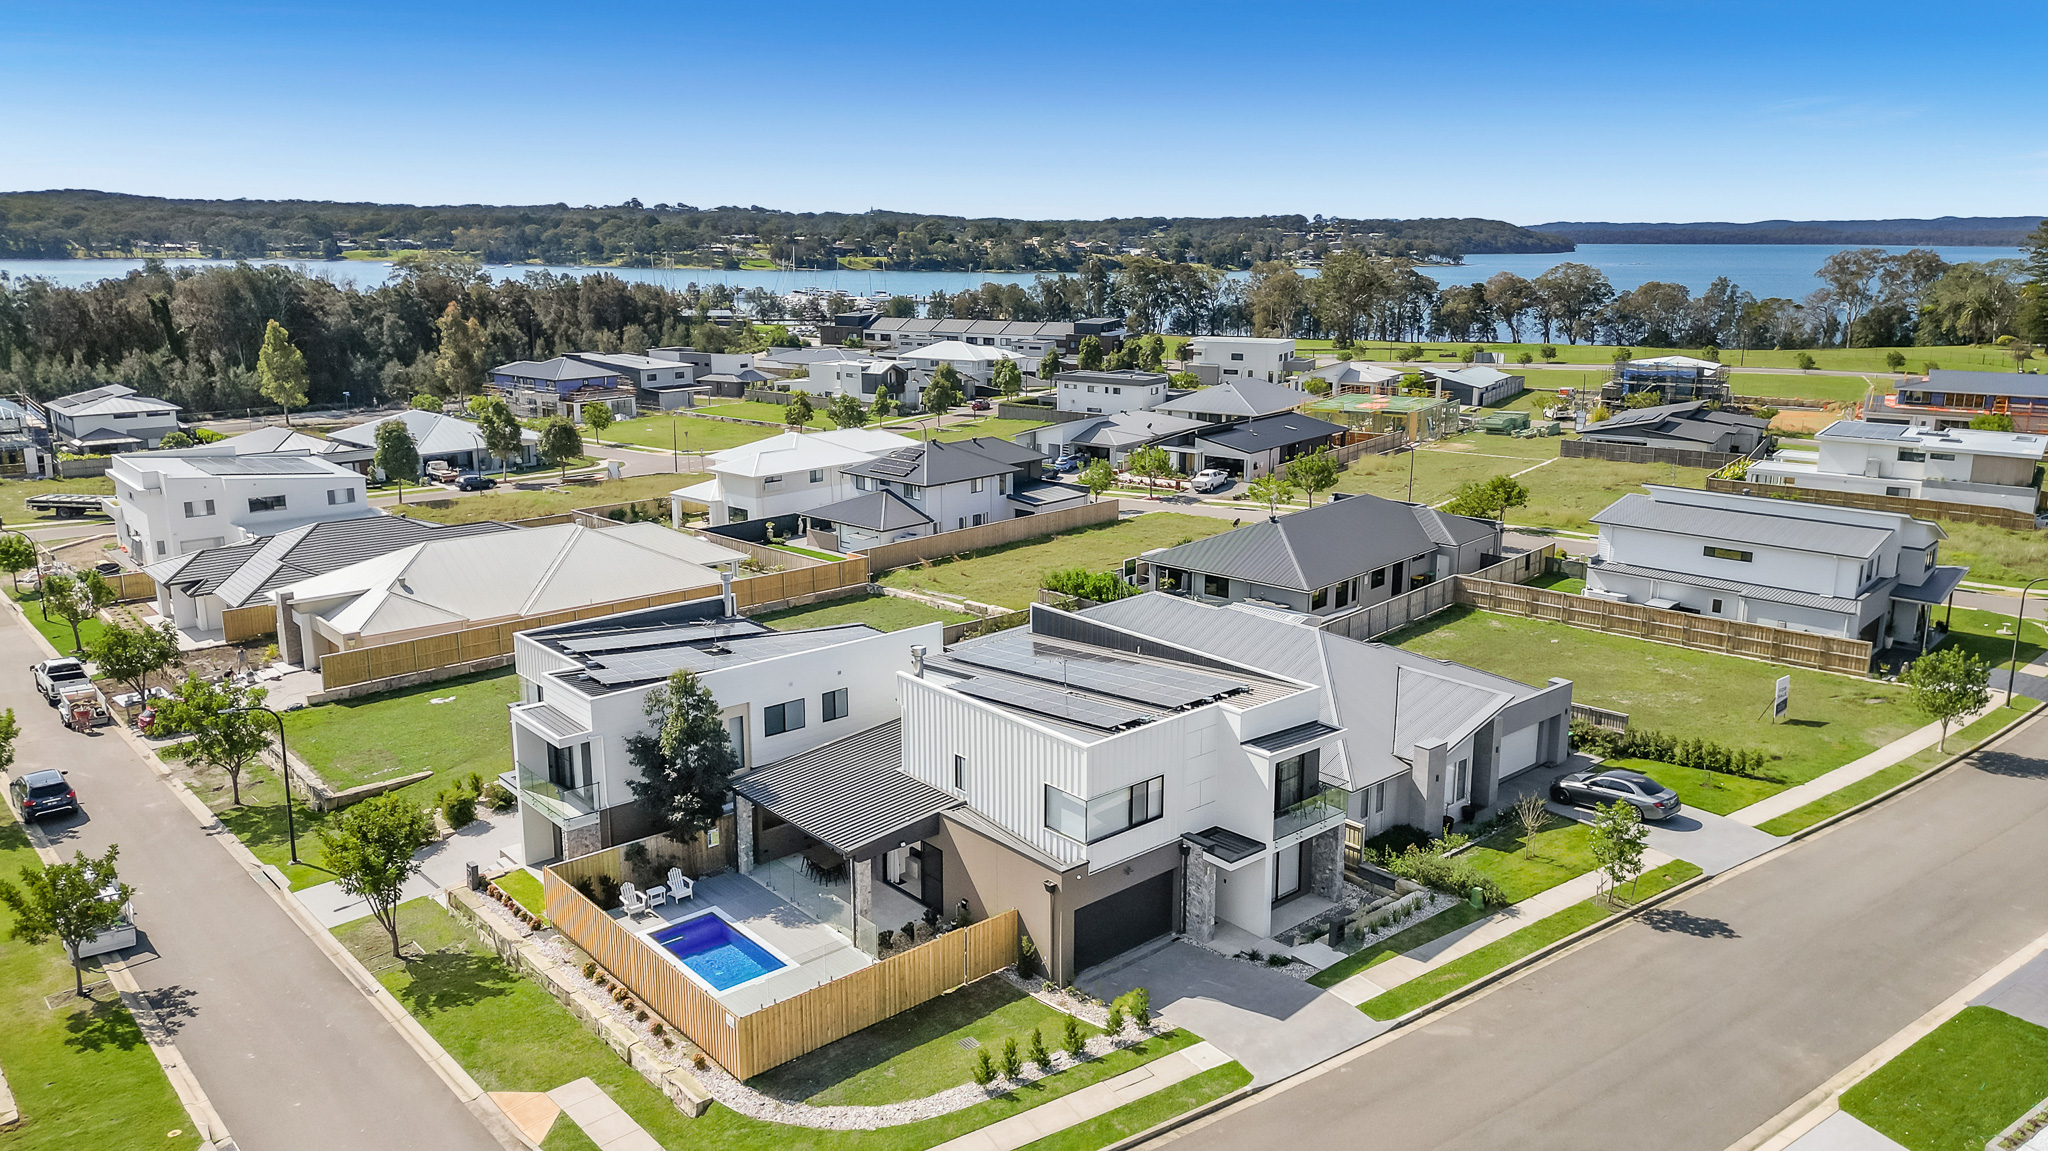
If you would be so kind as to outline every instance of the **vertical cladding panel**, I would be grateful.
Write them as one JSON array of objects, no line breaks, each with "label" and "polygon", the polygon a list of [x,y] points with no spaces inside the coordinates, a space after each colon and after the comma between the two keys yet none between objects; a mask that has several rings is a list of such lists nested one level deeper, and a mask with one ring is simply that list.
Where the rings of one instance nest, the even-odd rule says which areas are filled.
[{"label": "vertical cladding panel", "polygon": [[904,681],[904,767],[910,774],[942,790],[953,791],[953,755],[967,758],[967,797],[974,808],[1040,849],[1062,859],[1075,859],[1079,845],[1044,828],[1044,785],[1049,783],[1076,796],[1087,797],[1083,748],[999,710],[945,694],[909,676]]}]

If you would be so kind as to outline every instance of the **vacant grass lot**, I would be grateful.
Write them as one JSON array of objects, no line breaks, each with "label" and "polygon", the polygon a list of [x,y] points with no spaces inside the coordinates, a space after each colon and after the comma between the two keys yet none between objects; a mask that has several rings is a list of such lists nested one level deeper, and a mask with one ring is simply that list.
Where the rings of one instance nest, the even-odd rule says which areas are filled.
[{"label": "vacant grass lot", "polygon": [[[750,1120],[715,1104],[703,1118],[691,1120],[535,984],[515,974],[477,942],[472,931],[430,901],[421,898],[401,907],[401,937],[418,942],[428,955],[404,964],[392,963],[383,930],[366,918],[336,929],[335,935],[371,968],[381,982],[487,1091],[546,1091],[588,1075],[662,1146],[700,1151],[919,1151],[1130,1070],[1200,1040],[1185,1031],[1147,1042],[948,1116],[874,1131],[826,1131]],[[560,1120],[543,1145],[549,1151],[595,1147],[572,1123]],[[955,1046],[949,1056],[957,1083],[968,1081],[968,1053]]]},{"label": "vacant grass lot", "polygon": [[[1808,350],[1819,370],[1886,373],[1885,354],[1893,349],[1904,353],[1908,370],[1917,373],[1930,360],[1942,368],[2012,372],[2013,362],[2004,349],[1989,345],[1958,346],[1887,348],[1825,348]],[[1541,363],[1541,343],[1461,343],[1421,342],[1427,362],[1456,362],[1460,353],[1476,345],[1486,351],[1505,353],[1511,362],[1519,352],[1528,351]],[[1724,349],[1721,360],[1734,368],[1796,368],[1799,350],[1751,350]],[[1611,366],[1617,345],[1575,345],[1556,340],[1557,363]],[[1411,344],[1378,342],[1354,346],[1355,359],[1385,361],[1398,357]],[[1697,355],[1701,349],[1663,349],[1633,346],[1628,349],[1634,359],[1671,355]],[[1296,340],[1298,351],[1328,353],[1333,350],[1330,340]],[[1501,365],[1512,372],[1517,364]]]},{"label": "vacant grass lot", "polygon": [[1987,1006],[1971,1005],[1842,1094],[1840,1108],[1911,1151],[1978,1151],[2048,1094],[2048,1030]]},{"label": "vacant grass lot", "polygon": [[1363,1003],[1360,1008],[1376,1020],[1392,1020],[1625,909],[1632,902],[1640,902],[1702,873],[1700,868],[1684,861],[1675,861],[1644,873],[1623,891],[1623,903],[1597,898],[1578,903],[1421,975]]},{"label": "vacant grass lot", "polygon": [[783,631],[848,623],[864,623],[883,631],[894,631],[928,622],[938,622],[947,624],[967,622],[976,617],[935,607],[906,598],[873,594],[847,597],[751,617],[760,622]]},{"label": "vacant grass lot", "polygon": [[1902,761],[1790,812],[1759,825],[1760,829],[1771,835],[1787,836],[1875,797],[1987,739],[2037,705],[2025,697],[2016,697],[2017,708],[1997,707],[1987,716],[1949,735],[1945,752],[1938,747],[1925,749]]},{"label": "vacant grass lot", "polygon": [[[2011,633],[2014,623],[2013,615],[1973,609],[1940,607],[1930,614],[1935,622],[1949,622],[1950,636],[1946,644],[1969,652],[1992,666],[2006,666],[2013,657],[2015,637]],[[2048,641],[2048,630],[2040,619],[2030,618],[2024,622],[2017,647],[2019,664],[2024,667],[2042,654]],[[2007,630],[2005,635],[1998,634],[2001,627]]]},{"label": "vacant grass lot", "polygon": [[[51,1011],[43,997],[73,990],[73,969],[55,940],[34,946],[5,937],[14,924],[13,914],[0,905],[0,1019],[0,1062],[24,1122],[0,1136],[0,1145],[12,1151],[145,1151],[194,1148],[200,1141],[133,1018],[110,989],[98,992],[98,1000],[71,1000]],[[27,836],[5,805],[0,805],[0,877],[19,886],[21,873],[42,867]],[[88,969],[87,982],[100,976]]]},{"label": "vacant grass lot", "polygon": [[1940,546],[1941,563],[1968,566],[1970,570],[1966,578],[1973,581],[2018,586],[2048,571],[2048,532],[2008,530],[1984,525],[1947,522],[1941,525],[1950,537]]},{"label": "vacant grass lot", "polygon": [[[76,493],[110,496],[114,494],[113,480],[105,476],[63,480],[8,479],[0,482],[0,522],[14,528],[47,526],[75,522],[61,519],[53,514],[28,511],[25,501],[33,496]],[[109,516],[94,515],[74,521],[84,525],[110,523]]]},{"label": "vacant grass lot", "polygon": [[387,512],[445,524],[515,520],[561,514],[580,508],[643,500],[662,500],[662,518],[666,518],[666,498],[671,491],[710,478],[703,473],[649,475],[571,485],[565,489],[529,490],[499,490],[443,501],[446,506],[432,507],[415,504],[387,506]]},{"label": "vacant grass lot", "polygon": [[1873,375],[1867,380],[1861,377],[1805,374],[1759,373],[1731,372],[1730,384],[1734,395],[1773,398],[1800,399],[1823,403],[1859,403],[1871,390],[1880,396],[1893,391],[1893,377]]},{"label": "vacant grass lot", "polygon": [[[1530,504],[1510,510],[1509,525],[1586,532],[1594,531],[1589,517],[1649,482],[1702,488],[1707,470],[1591,459],[1567,459],[1559,457],[1559,437],[1527,439],[1467,434],[1413,452],[1413,500],[1434,505],[1448,500],[1462,484],[1500,475],[1517,475],[1530,492]],[[1393,499],[1410,499],[1410,452],[1356,459],[1340,476],[1337,492],[1367,493]]]},{"label": "vacant grass lot", "polygon": [[1119,568],[1123,560],[1154,548],[1175,545],[1230,529],[1229,520],[1167,512],[1157,512],[1085,528],[1046,539],[1018,543],[890,572],[878,581],[887,586],[949,595],[1021,610],[1034,601],[1045,571],[1077,565],[1095,572]]},{"label": "vacant grass lot", "polygon": [[[607,443],[627,443],[665,450],[672,449],[694,452],[711,452],[738,446],[779,434],[783,431],[779,405],[748,405],[778,408],[772,417],[778,425],[772,427],[701,418],[684,414],[647,415],[613,424],[606,429],[603,438]],[[757,418],[752,413],[715,409],[717,414],[747,419]]]},{"label": "vacant grass lot", "polygon": [[[1768,766],[1789,784],[1800,783],[1857,758],[1925,723],[1919,713],[1904,705],[1905,691],[1894,685],[1659,644],[1542,621],[1455,608],[1387,637],[1385,641],[1431,657],[1453,660],[1538,685],[1555,674],[1575,680],[1574,700],[1629,713],[1633,725],[1682,737],[1713,739],[1733,747],[1761,747],[1776,757]],[[1792,677],[1789,720],[1773,724],[1765,719],[1778,676]]]},{"label": "vacant grass lot", "polygon": [[1470,863],[1477,872],[1496,880],[1509,903],[1520,901],[1594,869],[1598,865],[1591,851],[1591,825],[1547,814],[1543,831],[1526,839],[1518,825],[1512,825],[1476,842],[1456,857]]},{"label": "vacant grass lot", "polygon": [[337,788],[353,787],[423,770],[434,770],[437,790],[472,772],[481,772],[487,781],[510,767],[510,739],[506,708],[518,698],[518,677],[513,669],[506,668],[284,713],[291,751]]}]

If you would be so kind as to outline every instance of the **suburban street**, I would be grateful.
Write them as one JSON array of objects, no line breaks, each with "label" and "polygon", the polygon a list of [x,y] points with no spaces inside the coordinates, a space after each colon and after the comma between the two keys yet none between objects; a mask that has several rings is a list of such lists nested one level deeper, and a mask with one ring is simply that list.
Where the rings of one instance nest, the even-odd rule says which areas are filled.
[{"label": "suburban street", "polygon": [[1389,1043],[1180,1135],[1185,1151],[1314,1143],[1336,1137],[1374,1147],[1723,1151],[2048,928],[2048,889],[2034,880],[2048,864],[2048,723],[2037,718],[1945,775],[1892,802],[1663,907]]},{"label": "suburban street", "polygon": [[120,844],[119,872],[136,890],[135,907],[145,944],[129,954],[132,974],[175,1032],[176,1044],[241,1151],[352,1151],[374,1147],[495,1151],[499,1146],[353,984],[315,946],[246,871],[209,835],[123,738],[108,727],[85,737],[61,727],[55,714],[32,689],[28,666],[44,657],[30,629],[10,610],[0,624],[0,705],[14,709],[22,728],[16,770],[56,767],[67,771],[86,813],[40,825],[63,857]]}]

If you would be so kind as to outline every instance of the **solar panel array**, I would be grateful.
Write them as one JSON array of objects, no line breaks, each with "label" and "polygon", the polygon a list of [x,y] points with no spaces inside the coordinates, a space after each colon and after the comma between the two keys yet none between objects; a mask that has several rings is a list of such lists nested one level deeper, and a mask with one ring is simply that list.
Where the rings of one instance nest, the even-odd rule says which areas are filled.
[{"label": "solar panel array", "polygon": [[1143,722],[1150,718],[1146,713],[1111,702],[1073,694],[1030,682],[975,678],[955,685],[954,690],[967,695],[1053,718],[1104,731],[1114,731]]},{"label": "solar panel array", "polygon": [[1179,667],[1166,667],[1086,653],[1066,654],[1065,649],[1034,643],[1032,651],[1021,650],[1021,645],[1002,641],[958,648],[946,654],[954,661],[1164,708],[1181,708],[1247,689],[1245,683]]},{"label": "solar panel array", "polygon": [[679,644],[695,641],[761,633],[770,629],[748,621],[730,621],[697,625],[617,632],[585,638],[560,640],[559,646],[568,651],[579,654],[591,654]]},{"label": "solar panel array", "polygon": [[915,473],[920,465],[921,449],[904,449],[901,454],[892,454],[872,461],[864,470],[874,474],[894,478],[906,477]]}]

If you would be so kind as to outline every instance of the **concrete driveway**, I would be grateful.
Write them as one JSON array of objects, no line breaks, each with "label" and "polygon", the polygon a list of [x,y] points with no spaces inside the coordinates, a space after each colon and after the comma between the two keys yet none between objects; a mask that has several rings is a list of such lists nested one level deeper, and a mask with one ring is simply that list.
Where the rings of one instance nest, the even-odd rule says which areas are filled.
[{"label": "concrete driveway", "polygon": [[[1665,820],[1647,823],[1649,848],[1698,865],[1708,874],[1717,874],[1765,853],[1785,841],[1750,826],[1720,815],[1688,808]],[[1594,822],[1596,815],[1591,809],[1550,802],[1547,807],[1554,813],[1586,823]]]},{"label": "concrete driveway", "polygon": [[1247,1068],[1262,1087],[1366,1042],[1389,1028],[1353,1006],[1305,982],[1226,957],[1192,943],[1177,940],[1083,972],[1076,984],[1090,994],[1107,1000],[1142,985],[1148,989],[1153,1010],[1163,1020],[1201,1036]]}]

